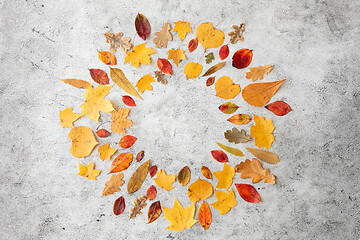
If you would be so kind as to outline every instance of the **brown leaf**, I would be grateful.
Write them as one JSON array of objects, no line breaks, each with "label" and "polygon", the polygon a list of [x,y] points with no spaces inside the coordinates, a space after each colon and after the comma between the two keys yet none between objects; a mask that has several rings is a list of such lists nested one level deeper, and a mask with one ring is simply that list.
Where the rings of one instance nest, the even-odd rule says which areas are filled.
[{"label": "brown leaf", "polygon": [[220,63],[219,63],[209,68],[202,76],[202,77],[210,75],[216,72],[224,66],[226,62],[222,62]]},{"label": "brown leaf", "polygon": [[204,177],[208,178],[206,179],[211,179],[213,178],[212,175],[211,171],[209,170],[210,169],[204,166],[201,166],[201,171]]},{"label": "brown leaf", "polygon": [[120,197],[119,198],[115,200],[113,210],[114,214],[117,215],[121,214],[125,209],[125,200],[122,196]]},{"label": "brown leaf", "polygon": [[260,196],[256,190],[252,185],[246,184],[235,184],[235,186],[237,189],[240,196],[246,201],[252,203],[260,202],[261,200]]},{"label": "brown leaf", "polygon": [[134,99],[129,96],[122,96],[122,100],[124,104],[131,107],[135,107],[136,105]]},{"label": "brown leaf", "polygon": [[162,209],[161,206],[160,201],[158,201],[153,203],[152,203],[149,208],[148,213],[148,223],[154,222],[161,214],[162,213]]},{"label": "brown leaf", "polygon": [[278,101],[271,103],[265,106],[265,108],[269,110],[275,114],[275,115],[279,116],[283,116],[290,112],[292,110],[290,106],[286,103],[282,101]]},{"label": "brown leaf", "polygon": [[166,74],[172,75],[172,67],[171,63],[167,60],[163,58],[158,58],[157,63],[157,67],[158,65],[159,70]]},{"label": "brown leaf", "polygon": [[150,164],[150,160],[148,160],[139,167],[134,173],[131,177],[128,183],[127,190],[129,194],[134,192],[138,190],[140,188],[148,173]]},{"label": "brown leaf", "polygon": [[245,148],[256,157],[265,162],[271,164],[276,164],[280,161],[279,160],[278,156],[274,153],[266,151],[261,149],[253,148]]},{"label": "brown leaf", "polygon": [[190,53],[197,49],[198,45],[198,40],[195,38],[191,40],[188,45],[188,49]]},{"label": "brown leaf", "polygon": [[120,191],[120,188],[118,188],[124,184],[123,177],[124,176],[122,172],[117,174],[115,174],[110,177],[110,180],[105,183],[105,187],[103,190],[102,195],[105,196],[115,193]]},{"label": "brown leaf", "polygon": [[116,65],[117,61],[116,62],[116,57],[111,53],[107,51],[98,51],[98,56],[101,61],[107,65]]},{"label": "brown leaf", "polygon": [[147,40],[146,39],[150,32],[151,28],[150,24],[147,18],[143,15],[139,13],[138,14],[135,20],[135,27],[138,34],[143,40]]},{"label": "brown leaf", "polygon": [[152,178],[156,175],[157,171],[158,170],[157,165],[155,165],[151,167],[149,171],[150,177]]},{"label": "brown leaf", "polygon": [[209,77],[206,82],[206,86],[208,86],[208,87],[212,85],[213,85],[213,84],[215,81],[215,77]]},{"label": "brown leaf", "polygon": [[129,148],[136,142],[137,138],[133,136],[129,135],[126,135],[121,138],[119,143],[120,147],[121,147],[125,149]]},{"label": "brown leaf", "polygon": [[59,80],[74,87],[79,88],[86,89],[92,86],[91,85],[89,82],[83,80],[77,79],[61,79]]},{"label": "brown leaf", "polygon": [[148,188],[147,193],[147,197],[149,201],[150,199],[150,201],[154,199],[155,199],[155,198],[157,195],[157,190],[155,186],[153,185],[152,185]]},{"label": "brown leaf", "polygon": [[244,22],[239,25],[241,26],[233,25],[232,28],[236,31],[233,31],[227,34],[231,37],[230,42],[233,44],[237,42],[238,41],[244,41],[243,34],[243,33],[245,30],[245,22]]},{"label": "brown leaf", "polygon": [[214,159],[221,163],[228,162],[228,158],[226,154],[223,151],[219,150],[215,150],[211,151],[211,153]]},{"label": "brown leaf", "polygon": [[144,158],[144,150],[143,150],[139,152],[136,157],[136,161],[139,162]]},{"label": "brown leaf", "polygon": [[121,153],[113,160],[109,173],[115,173],[120,172],[125,170],[129,167],[131,162],[132,162],[133,158],[133,154],[131,153]]},{"label": "brown leaf", "polygon": [[248,79],[252,79],[252,81],[254,81],[258,79],[259,77],[260,81],[262,78],[263,80],[264,74],[269,74],[273,68],[271,65],[263,65],[265,66],[253,67],[249,68],[250,72],[247,72],[246,74],[246,78]]},{"label": "brown leaf", "polygon": [[165,85],[168,83],[167,79],[165,78],[165,74],[160,71],[155,71],[155,76],[157,80],[157,82],[160,82]]},{"label": "brown leaf", "polygon": [[210,229],[209,228],[212,221],[212,214],[210,209],[207,203],[204,201],[201,205],[198,212],[198,217],[200,225],[204,228],[204,230]]},{"label": "brown leaf", "polygon": [[91,76],[94,81],[99,84],[103,85],[107,85],[109,84],[109,80],[108,76],[106,72],[100,69],[89,69],[90,73]]},{"label": "brown leaf", "polygon": [[131,211],[130,219],[132,219],[136,217],[137,215],[141,215],[142,214],[141,211],[144,207],[146,207],[147,204],[146,203],[147,198],[144,196],[139,197],[141,198],[136,198],[134,202],[134,206],[135,205],[133,209],[130,209]]},{"label": "brown leaf", "polygon": [[103,138],[107,137],[111,135],[112,134],[105,129],[100,129],[96,131],[97,136]]},{"label": "brown leaf", "polygon": [[261,164],[257,159],[253,158],[251,162],[249,159],[244,160],[246,161],[241,163],[237,165],[236,164],[235,171],[242,174],[240,174],[240,177],[244,179],[248,178],[252,178],[252,182],[255,183],[260,182],[258,181],[262,180],[266,183],[275,184],[275,176],[271,174],[270,173],[269,169],[264,170]]},{"label": "brown leaf", "polygon": [[184,166],[186,167],[182,168],[178,174],[178,182],[183,186],[187,185],[189,183],[191,175],[191,172],[188,166]]},{"label": "brown leaf", "polygon": [[110,43],[110,51],[112,52],[116,52],[118,47],[122,52],[126,52],[132,48],[132,44],[130,43],[131,39],[127,37],[122,37],[124,34],[120,32],[115,34],[111,32],[112,33],[105,33],[104,35],[106,38],[106,43]]},{"label": "brown leaf", "polygon": [[231,117],[226,121],[228,121],[237,125],[240,125],[249,123],[251,121],[251,117],[249,115],[245,114],[237,114]]},{"label": "brown leaf", "polygon": [[235,144],[249,142],[247,141],[251,141],[252,138],[248,135],[247,135],[245,130],[243,129],[242,128],[241,132],[236,128],[231,129],[233,130],[227,130],[224,134],[225,138],[230,142],[234,142]]},{"label": "brown leaf", "polygon": [[253,50],[245,49],[241,49],[237,51],[236,51],[234,55],[233,54],[232,62],[232,66],[236,68],[241,69],[246,67],[251,63],[253,54],[252,51]]},{"label": "brown leaf", "polygon": [[221,47],[219,51],[219,56],[221,60],[223,60],[228,57],[229,53],[229,49],[228,45],[225,45]]},{"label": "brown leaf", "polygon": [[168,41],[172,41],[173,39],[171,32],[170,33],[171,27],[170,25],[167,21],[162,28],[162,30],[158,32],[155,33],[156,36],[153,41],[154,42],[156,47],[159,48],[165,48],[167,47],[167,43]]}]

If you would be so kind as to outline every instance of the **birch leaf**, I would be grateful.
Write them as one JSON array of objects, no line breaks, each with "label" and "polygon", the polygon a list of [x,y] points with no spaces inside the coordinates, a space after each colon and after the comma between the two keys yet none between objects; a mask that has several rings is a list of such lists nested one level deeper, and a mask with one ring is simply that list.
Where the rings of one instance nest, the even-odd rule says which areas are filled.
[{"label": "birch leaf", "polygon": [[68,135],[68,136],[72,141],[71,145],[70,150],[73,156],[78,158],[82,158],[87,156],[90,155],[94,148],[98,143],[93,132],[90,128],[83,126],[72,128]]},{"label": "birch leaf", "polygon": [[199,177],[198,180],[191,184],[188,188],[188,196],[190,201],[194,203],[200,200],[203,200],[210,197],[213,193],[213,188],[212,184],[211,184],[205,180],[201,180]]}]

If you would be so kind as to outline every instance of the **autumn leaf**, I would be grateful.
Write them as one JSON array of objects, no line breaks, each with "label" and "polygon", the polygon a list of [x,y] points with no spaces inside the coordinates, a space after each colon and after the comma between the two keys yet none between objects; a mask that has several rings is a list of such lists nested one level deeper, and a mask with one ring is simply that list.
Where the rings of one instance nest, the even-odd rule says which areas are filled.
[{"label": "autumn leaf", "polygon": [[153,180],[156,182],[157,186],[162,188],[167,191],[169,191],[173,189],[174,187],[172,185],[175,181],[175,176],[171,174],[170,175],[166,175],[165,171],[162,169],[158,172],[157,173],[157,177]]},{"label": "autumn leaf", "polygon": [[263,78],[265,74],[269,74],[273,68],[271,65],[263,65],[265,66],[253,67],[249,68],[250,72],[247,72],[246,74],[246,78],[248,79],[252,79],[253,82],[259,78],[260,80],[263,79]]},{"label": "autumn leaf", "polygon": [[186,60],[186,57],[184,53],[184,50],[180,49],[170,49],[172,50],[168,50],[168,58],[167,58],[168,60],[172,59],[176,65],[177,67],[179,64],[181,59],[184,60]]},{"label": "autumn leaf", "polygon": [[252,185],[246,184],[235,184],[235,186],[240,196],[246,201],[252,203],[260,202],[261,200],[260,196],[256,190]]},{"label": "autumn leaf", "polygon": [[109,84],[109,80],[108,76],[106,72],[100,69],[89,69],[91,77],[96,83],[103,85],[107,85]]},{"label": "autumn leaf", "polygon": [[201,171],[204,177],[208,179],[212,179],[213,177],[212,178],[212,174],[210,170],[210,169],[205,166],[201,166]]},{"label": "autumn leaf", "polygon": [[142,99],[141,97],[133,86],[130,82],[126,77],[122,70],[117,68],[110,68],[110,75],[113,81],[122,89],[129,94],[130,94],[141,99]]},{"label": "autumn leaf", "polygon": [[188,188],[188,196],[190,201],[194,203],[200,200],[203,200],[209,198],[213,193],[213,188],[212,184],[211,184],[205,180],[201,180],[199,177],[198,180],[191,184]]},{"label": "autumn leaf", "polygon": [[221,171],[214,172],[214,176],[218,179],[218,182],[216,188],[221,188],[227,190],[231,185],[233,181],[233,179],[235,175],[235,171],[234,167],[230,167],[230,165],[226,163],[225,163],[223,167],[223,170]]},{"label": "autumn leaf", "polygon": [[149,201],[150,199],[150,201],[154,199],[156,197],[157,193],[156,187],[153,185],[152,185],[148,188],[147,193],[147,197]]},{"label": "autumn leaf", "polygon": [[240,157],[244,156],[244,154],[238,149],[226,146],[220,143],[216,142],[217,145],[226,151],[232,154]]},{"label": "autumn leaf", "polygon": [[215,29],[212,23],[206,22],[208,23],[203,23],[198,26],[196,31],[196,35],[197,39],[201,45],[202,45],[205,50],[205,51],[209,48],[215,48],[219,47],[223,44],[225,37],[223,32],[217,29]]},{"label": "autumn leaf", "polygon": [[240,143],[244,143],[250,141],[251,141],[251,137],[248,135],[247,135],[245,130],[243,128],[240,132],[237,128],[233,128],[232,130],[227,130],[224,134],[225,138],[230,142],[232,142],[236,144]]},{"label": "autumn leaf", "polygon": [[235,112],[239,107],[239,106],[232,102],[227,102],[225,103],[220,106],[219,105],[219,110],[224,113],[227,114],[231,114]]},{"label": "autumn leaf", "polygon": [[228,119],[226,120],[237,125],[240,125],[249,123],[251,121],[251,117],[249,115],[245,114],[238,114],[234,115]]},{"label": "autumn leaf", "polygon": [[281,85],[285,80],[285,79],[282,80],[273,82],[261,83],[256,83],[250,84],[243,89],[242,96],[245,101],[251,105],[254,106],[260,107],[265,105],[271,98],[274,95]]},{"label": "autumn leaf", "polygon": [[136,198],[134,202],[134,208],[130,209],[131,210],[130,219],[132,219],[136,217],[138,215],[142,215],[141,210],[146,207],[147,204],[146,203],[147,198],[144,196],[139,197],[141,198]]},{"label": "autumn leaf", "polygon": [[77,88],[86,89],[92,86],[91,85],[89,82],[83,80],[77,79],[60,79],[60,81],[61,81],[72,86]]},{"label": "autumn leaf", "polygon": [[161,31],[155,33],[156,36],[153,41],[154,42],[156,47],[159,48],[165,48],[167,47],[167,43],[168,41],[172,41],[173,39],[171,32],[170,33],[171,28],[170,24],[167,22],[165,22],[164,26],[163,26]]},{"label": "autumn leaf", "polygon": [[236,51],[234,55],[233,54],[232,62],[232,66],[236,68],[241,69],[246,67],[251,63],[253,54],[252,51],[253,50],[245,49],[241,49],[237,51]]},{"label": "autumn leaf", "polygon": [[278,101],[271,103],[265,106],[265,108],[269,110],[275,114],[275,115],[279,116],[283,116],[290,112],[292,110],[290,106],[286,103],[282,101]]},{"label": "autumn leaf", "polygon": [[157,63],[157,67],[158,65],[159,70],[166,74],[172,75],[173,71],[172,73],[172,67],[171,63],[167,60],[163,58],[158,58]]},{"label": "autumn leaf", "polygon": [[267,151],[271,147],[273,140],[274,142],[274,137],[272,133],[275,128],[270,118],[269,117],[266,121],[264,117],[259,117],[256,115],[254,115],[254,121],[256,125],[251,125],[250,130],[251,136],[255,138],[255,142],[256,146],[260,148],[264,146]]},{"label": "autumn leaf", "polygon": [[224,45],[220,48],[219,52],[219,56],[221,60],[223,60],[228,57],[229,53],[229,49],[228,45]]},{"label": "autumn leaf", "polygon": [[157,82],[160,82],[164,85],[166,85],[168,82],[165,77],[165,74],[160,71],[155,71],[155,76],[157,80]]},{"label": "autumn leaf", "polygon": [[121,190],[122,189],[118,188],[124,184],[123,176],[124,177],[123,173],[119,173],[117,174],[111,175],[110,180],[105,183],[105,186],[103,190],[102,195],[105,196],[112,194]]},{"label": "autumn leaf", "polygon": [[208,87],[212,85],[213,85],[213,84],[215,81],[215,77],[209,77],[206,82],[206,86]]},{"label": "autumn leaf", "polygon": [[78,175],[82,176],[83,177],[88,178],[90,180],[97,180],[96,178],[101,172],[101,170],[97,170],[95,169],[95,165],[92,161],[86,166],[85,166],[80,163],[79,164],[79,171]]},{"label": "autumn leaf", "polygon": [[80,106],[81,108],[81,115],[87,115],[89,119],[98,122],[99,116],[100,116],[99,112],[102,111],[106,113],[111,113],[114,109],[110,101],[111,100],[105,100],[104,98],[109,92],[112,87],[113,86],[99,86],[93,90],[90,86],[84,94],[85,98],[85,102]]},{"label": "autumn leaf", "polygon": [[210,226],[212,221],[212,214],[210,209],[208,205],[204,200],[200,207],[198,213],[198,217],[200,225],[201,225],[204,229],[205,230],[209,229]]},{"label": "autumn leaf", "polygon": [[59,111],[60,123],[60,124],[62,128],[66,127],[73,128],[73,122],[74,122],[80,118],[82,116],[79,114],[75,113],[72,111],[72,107],[70,107],[61,111],[61,110]]},{"label": "autumn leaf", "polygon": [[264,170],[261,164],[258,160],[254,158],[251,162],[249,159],[244,160],[246,161],[241,163],[237,165],[236,164],[235,171],[242,174],[240,174],[240,177],[244,179],[248,178],[252,178],[252,183],[256,183],[262,180],[266,183],[275,184],[275,176],[271,174],[270,173],[269,169]]},{"label": "autumn leaf", "polygon": [[195,39],[193,39],[189,42],[188,47],[188,49],[190,53],[197,49],[198,45],[198,41],[195,37]]},{"label": "autumn leaf", "polygon": [[210,54],[209,52],[206,56],[205,54],[205,60],[207,64],[211,63],[214,59],[215,61],[215,57],[212,51]]},{"label": "autumn leaf", "polygon": [[228,192],[221,191],[219,190],[215,190],[215,193],[217,201],[211,204],[209,204],[220,211],[220,215],[224,214],[230,211],[231,208],[237,205],[237,200],[236,202],[235,195],[233,189],[232,189]]},{"label": "autumn leaf", "polygon": [[219,150],[215,150],[211,151],[211,153],[214,159],[221,163],[228,162],[228,158],[226,154],[223,151]]},{"label": "autumn leaf", "polygon": [[129,148],[136,142],[137,138],[133,136],[129,135],[126,135],[121,138],[119,143],[120,147],[121,147],[125,149]]},{"label": "autumn leaf", "polygon": [[234,98],[240,93],[241,89],[239,84],[234,84],[231,79],[231,78],[227,76],[223,76],[216,81],[215,86],[216,96],[225,99],[232,99]]},{"label": "autumn leaf", "polygon": [[277,164],[279,161],[279,157],[274,153],[266,151],[261,149],[253,148],[245,148],[256,157],[261,160],[267,163],[272,164]]},{"label": "autumn leaf", "polygon": [[187,78],[187,79],[192,78],[197,78],[200,74],[202,70],[202,66],[199,64],[194,62],[190,62],[185,65],[184,72]]},{"label": "autumn leaf", "polygon": [[202,76],[202,77],[211,75],[212,74],[216,72],[224,66],[226,62],[223,62],[219,63],[209,68]]},{"label": "autumn leaf", "polygon": [[120,32],[115,34],[111,32],[112,33],[105,33],[104,35],[106,39],[106,43],[110,43],[110,51],[112,52],[116,52],[118,47],[122,52],[124,52],[125,53],[132,48],[132,44],[130,43],[131,39],[127,37],[122,37],[124,34]]},{"label": "autumn leaf", "polygon": [[150,74],[146,74],[148,75],[143,76],[136,84],[135,86],[137,87],[139,92],[142,93],[146,90],[152,91],[153,89],[151,83],[155,82],[154,77],[153,78]]},{"label": "autumn leaf", "polygon": [[163,207],[165,217],[170,223],[170,224],[166,229],[174,231],[178,231],[180,232],[192,226],[197,222],[194,218],[195,212],[195,203],[191,204],[190,206],[185,209],[182,206],[175,196],[175,202],[173,208],[173,209]]},{"label": "autumn leaf", "polygon": [[122,100],[124,104],[131,107],[135,107],[136,105],[135,101],[129,96],[122,96]]},{"label": "autumn leaf", "polygon": [[155,166],[152,166],[149,170],[150,177],[152,178],[156,175],[158,167],[157,169],[157,165],[153,165]]},{"label": "autumn leaf", "polygon": [[72,128],[68,135],[68,136],[72,141],[71,145],[70,150],[73,156],[78,158],[82,158],[87,156],[90,155],[94,148],[98,143],[93,132],[90,128],[83,126]]},{"label": "autumn leaf", "polygon": [[161,214],[162,211],[160,201],[158,201],[153,203],[152,203],[149,208],[148,213],[148,223],[154,222]]},{"label": "autumn leaf", "polygon": [[128,116],[130,111],[130,109],[120,108],[119,111],[113,111],[111,118],[111,119],[113,123],[111,125],[111,131],[114,132],[116,131],[117,132],[120,134],[125,134],[126,132],[126,130],[124,129],[128,128],[133,125],[133,122],[130,120],[125,118],[129,117]]},{"label": "autumn leaf", "polygon": [[129,194],[134,192],[138,190],[142,185],[148,173],[150,164],[150,160],[148,160],[148,161],[142,164],[134,173],[131,177],[128,183],[127,190]]},{"label": "autumn leaf", "polygon": [[230,39],[230,43],[234,44],[238,41],[244,41],[243,34],[243,33],[245,30],[245,22],[244,22],[239,25],[240,26],[234,25],[231,27],[236,31],[233,31],[227,34],[231,37]]},{"label": "autumn leaf", "polygon": [[186,167],[182,168],[178,174],[178,182],[183,186],[187,185],[189,183],[191,176],[191,172],[188,166],[184,166]]},{"label": "autumn leaf", "polygon": [[109,173],[115,173],[120,172],[125,170],[129,167],[131,162],[132,162],[133,158],[133,154],[131,153],[120,153],[113,161],[111,166],[110,169]]},{"label": "autumn leaf", "polygon": [[178,22],[174,22],[175,26],[173,32],[177,32],[180,39],[181,39],[182,42],[188,33],[192,33],[191,27],[189,22],[181,21],[176,21]]},{"label": "autumn leaf", "polygon": [[119,198],[115,200],[113,208],[113,211],[115,215],[120,215],[125,209],[125,200],[122,196],[120,197]]},{"label": "autumn leaf", "polygon": [[115,55],[107,51],[98,51],[98,56],[101,61],[107,65],[116,65],[117,62],[116,59]]},{"label": "autumn leaf", "polygon": [[143,150],[139,152],[136,157],[136,161],[139,162],[144,158],[144,150]]},{"label": "autumn leaf", "polygon": [[150,55],[155,53],[156,51],[154,50],[150,47],[146,47],[146,43],[145,43],[135,46],[134,48],[131,52],[127,52],[124,63],[130,62],[134,67],[138,68],[139,64],[141,64],[146,65],[151,64],[151,59]]},{"label": "autumn leaf", "polygon": [[110,160],[111,156],[114,155],[117,150],[116,148],[109,147],[109,142],[105,144],[104,145],[99,147],[98,150],[98,151],[100,155],[100,159],[104,161],[105,160]]},{"label": "autumn leaf", "polygon": [[146,39],[150,32],[151,28],[150,24],[147,18],[143,15],[139,13],[138,14],[135,20],[135,27],[138,34],[143,40],[147,40]]},{"label": "autumn leaf", "polygon": [[96,135],[101,138],[105,138],[111,135],[112,134],[105,129],[100,129],[96,131]]}]

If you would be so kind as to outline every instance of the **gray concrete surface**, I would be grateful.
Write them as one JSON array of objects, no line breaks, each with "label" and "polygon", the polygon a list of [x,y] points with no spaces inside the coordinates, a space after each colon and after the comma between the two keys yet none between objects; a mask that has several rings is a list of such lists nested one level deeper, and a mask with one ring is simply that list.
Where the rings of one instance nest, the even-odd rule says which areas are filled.
[{"label": "gray concrete surface", "polygon": [[[327,1],[205,1],[113,1],[49,1],[33,0],[9,1],[1,0],[0,5],[0,53],[1,73],[0,94],[1,100],[0,123],[1,129],[0,220],[0,239],[360,239],[359,204],[359,112],[360,108],[359,79],[359,51],[360,1]],[[133,22],[137,12],[143,13],[151,21],[152,30],[148,46],[154,47],[152,41],[164,22],[182,20],[191,22],[193,31],[201,22],[219,23],[218,28],[227,33],[231,31],[231,26],[246,21],[245,41],[231,46],[231,52],[244,47],[254,49],[254,58],[251,66],[272,64],[276,67],[263,81],[288,79],[272,100],[287,101],[294,110],[285,117],[278,117],[262,108],[251,107],[239,97],[233,101],[241,106],[241,112],[271,117],[275,126],[276,140],[270,150],[279,154],[281,162],[275,166],[263,164],[277,176],[277,183],[273,185],[260,183],[255,184],[264,202],[257,204],[247,204],[236,194],[238,205],[225,215],[219,216],[219,212],[212,208],[214,218],[210,229],[205,232],[198,224],[180,233],[165,230],[169,223],[163,216],[152,224],[147,224],[147,207],[137,219],[129,220],[130,209],[135,198],[145,193],[147,188],[155,182],[148,177],[139,191],[129,196],[124,187],[120,193],[105,197],[101,194],[111,162],[101,162],[96,149],[87,159],[75,159],[69,152],[70,142],[67,136],[70,129],[59,128],[58,111],[72,105],[75,112],[79,112],[83,92],[60,82],[59,78],[77,78],[89,80],[88,68],[109,69],[97,59],[97,50],[108,50],[102,33],[123,31],[136,45],[143,42],[135,33]],[[233,127],[216,108],[225,101],[215,97],[214,87],[206,88],[204,78],[186,80],[183,74],[184,60],[174,71],[166,87],[157,82],[153,84],[154,91],[143,93],[144,101],[137,101],[138,106],[131,111],[130,118],[135,124],[128,132],[139,139],[131,150],[134,154],[145,149],[145,157],[172,174],[176,174],[186,164],[192,169],[192,182],[200,176],[200,165],[207,165],[213,172],[222,169],[222,165],[211,158],[209,151],[217,148],[214,141],[226,142],[222,132]],[[190,204],[185,189],[175,182],[175,189],[169,192],[158,189],[158,198],[165,207],[172,207],[176,195],[184,207]],[[119,66],[133,83],[157,67],[154,63],[150,66],[141,66],[137,72],[130,64],[123,65],[124,54],[117,52]],[[104,170],[96,182],[78,176],[78,162],[86,164],[93,160],[98,168]],[[246,70],[237,70],[228,65],[216,75],[227,75],[243,87],[251,82],[244,78]],[[121,195],[126,198],[127,208],[121,216],[113,216],[112,209],[113,201]],[[122,106],[121,96],[125,93],[116,85],[108,96],[117,108]],[[188,41],[196,35],[187,36],[182,44],[176,34],[168,48],[177,47],[185,49]],[[76,122],[75,126],[85,125],[95,129],[97,124],[86,117]],[[187,55],[189,61],[197,61],[202,51],[200,46],[194,53]],[[134,162],[125,173],[126,182],[139,164]],[[115,147],[121,136],[112,134],[110,144]],[[234,166],[244,159],[230,156],[230,164]],[[153,59],[167,56],[166,50],[158,50]],[[251,183],[237,175],[233,183]],[[233,145],[246,152],[245,147],[254,145],[250,143]],[[103,114],[100,122],[106,122],[110,118]],[[202,58],[200,62],[205,68],[209,67]],[[207,203],[216,201],[213,195]]]}]

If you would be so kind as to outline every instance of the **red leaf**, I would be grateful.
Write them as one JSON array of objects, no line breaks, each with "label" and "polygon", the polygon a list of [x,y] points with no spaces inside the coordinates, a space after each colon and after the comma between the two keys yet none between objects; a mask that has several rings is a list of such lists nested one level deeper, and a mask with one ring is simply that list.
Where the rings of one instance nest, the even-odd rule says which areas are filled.
[{"label": "red leaf", "polygon": [[156,220],[160,215],[162,211],[160,201],[159,201],[152,203],[149,208],[148,213],[148,223],[150,223]]},{"label": "red leaf", "polygon": [[221,60],[223,60],[228,57],[229,53],[229,50],[228,45],[225,45],[221,47],[219,51],[219,56]]},{"label": "red leaf", "polygon": [[144,158],[144,151],[140,151],[137,155],[136,157],[136,161],[139,162]]},{"label": "red leaf", "polygon": [[157,63],[157,67],[158,65],[159,70],[166,74],[172,75],[172,67],[171,63],[167,60],[163,58],[158,58]]},{"label": "red leaf", "polygon": [[236,51],[232,58],[233,62],[232,61],[232,66],[236,68],[241,69],[246,67],[251,63],[253,54],[252,51],[253,50],[246,49],[243,49]]},{"label": "red leaf", "polygon": [[154,177],[157,172],[157,165],[152,166],[149,170],[149,173],[151,178]]},{"label": "red leaf", "polygon": [[226,154],[223,151],[219,150],[215,150],[211,151],[211,153],[214,159],[221,163],[228,162],[228,158]]},{"label": "red leaf", "polygon": [[232,102],[227,102],[225,103],[220,106],[219,105],[219,110],[224,113],[227,114],[231,114],[235,112],[239,107],[239,106]]},{"label": "red leaf", "polygon": [[198,41],[195,37],[195,39],[193,39],[189,42],[188,47],[190,53],[194,51],[198,46]]},{"label": "red leaf", "polygon": [[97,136],[103,138],[110,136],[111,133],[109,132],[105,129],[100,129],[96,131]]},{"label": "red leaf", "polygon": [[265,108],[269,110],[278,116],[283,116],[285,115],[292,110],[290,106],[286,103],[282,101],[278,101],[271,103],[265,106]]},{"label": "red leaf", "polygon": [[103,85],[107,85],[109,84],[109,80],[108,76],[106,72],[100,69],[89,69],[90,73],[91,76],[94,81],[99,84]]},{"label": "red leaf", "polygon": [[210,229],[208,228],[210,227],[212,220],[212,214],[210,209],[207,203],[204,201],[201,205],[198,212],[198,217],[200,225],[204,228],[204,230]]},{"label": "red leaf", "polygon": [[129,135],[125,135],[125,136],[121,138],[119,143],[120,147],[125,148],[125,149],[129,148],[136,142],[137,138],[133,136]]},{"label": "red leaf", "polygon": [[157,195],[157,190],[155,186],[153,185],[151,185],[147,191],[147,197],[149,200],[153,200]]},{"label": "red leaf", "polygon": [[150,24],[146,17],[143,15],[139,13],[138,14],[135,20],[135,27],[138,34],[143,40],[147,40],[146,39],[150,32],[151,28]]},{"label": "red leaf", "polygon": [[121,214],[124,211],[125,207],[125,200],[122,196],[120,197],[119,198],[115,200],[113,210],[114,214],[117,215]]},{"label": "red leaf", "polygon": [[128,106],[135,107],[136,105],[134,99],[129,96],[122,96],[122,100],[124,104]]},{"label": "red leaf", "polygon": [[240,196],[246,201],[252,203],[260,202],[261,200],[260,196],[256,190],[252,185],[246,184],[235,184],[235,188],[236,187],[238,191]]},{"label": "red leaf", "polygon": [[206,82],[206,86],[211,86],[215,81],[215,77],[209,77]]}]

